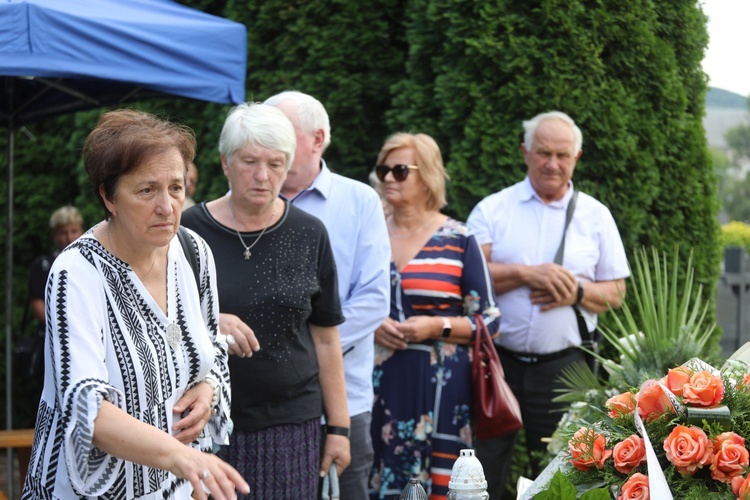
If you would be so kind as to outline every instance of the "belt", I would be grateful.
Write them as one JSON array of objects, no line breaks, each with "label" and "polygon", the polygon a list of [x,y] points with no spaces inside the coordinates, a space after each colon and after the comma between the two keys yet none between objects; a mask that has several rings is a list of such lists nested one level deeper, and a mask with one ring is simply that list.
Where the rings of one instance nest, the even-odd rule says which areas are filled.
[{"label": "belt", "polygon": [[542,354],[532,353],[524,353],[512,351],[500,346],[497,346],[498,353],[499,352],[506,355],[516,360],[526,363],[535,364],[547,362],[559,359],[569,355],[580,350],[576,347],[571,347],[555,352]]}]

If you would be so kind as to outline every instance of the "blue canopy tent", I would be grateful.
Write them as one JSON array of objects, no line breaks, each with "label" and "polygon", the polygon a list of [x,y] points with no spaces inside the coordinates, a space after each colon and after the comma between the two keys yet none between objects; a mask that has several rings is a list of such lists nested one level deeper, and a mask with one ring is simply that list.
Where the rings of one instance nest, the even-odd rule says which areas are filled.
[{"label": "blue canopy tent", "polygon": [[66,113],[101,106],[116,105],[149,98],[175,96],[219,103],[239,103],[244,101],[247,39],[244,25],[198,11],[168,0],[0,0],[0,126],[8,129],[8,196],[6,282],[6,410],[8,429],[12,428],[12,356],[13,182],[14,133],[17,126]]}]

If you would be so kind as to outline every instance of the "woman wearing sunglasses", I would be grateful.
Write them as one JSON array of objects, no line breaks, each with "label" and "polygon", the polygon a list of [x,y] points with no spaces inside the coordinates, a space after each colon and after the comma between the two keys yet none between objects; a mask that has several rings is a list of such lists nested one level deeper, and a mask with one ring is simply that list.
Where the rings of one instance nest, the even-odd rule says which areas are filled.
[{"label": "woman wearing sunglasses", "polygon": [[499,312],[494,304],[491,282],[481,248],[464,224],[439,212],[446,204],[445,184],[447,177],[438,144],[426,134],[397,133],[389,138],[380,151],[374,171],[380,183],[379,189],[392,211],[387,220],[392,250],[390,317],[375,331],[376,347],[374,375],[375,399],[372,416],[372,435],[375,453],[371,482],[373,499],[396,499],[411,477],[418,477],[433,500],[446,498],[451,469],[462,448],[471,448],[471,364],[468,345],[472,340],[475,313],[480,312],[492,334],[499,329]]}]

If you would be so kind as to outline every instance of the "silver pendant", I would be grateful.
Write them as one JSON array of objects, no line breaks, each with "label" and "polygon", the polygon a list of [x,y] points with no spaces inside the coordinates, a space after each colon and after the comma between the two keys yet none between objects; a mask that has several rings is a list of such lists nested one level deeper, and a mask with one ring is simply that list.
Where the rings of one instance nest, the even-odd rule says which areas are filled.
[{"label": "silver pendant", "polygon": [[250,258],[252,254],[249,248],[246,248],[243,254],[244,258],[244,260],[250,260]]},{"label": "silver pendant", "polygon": [[175,323],[171,323],[167,326],[166,331],[167,341],[173,349],[176,349],[181,343],[182,332],[180,326]]}]

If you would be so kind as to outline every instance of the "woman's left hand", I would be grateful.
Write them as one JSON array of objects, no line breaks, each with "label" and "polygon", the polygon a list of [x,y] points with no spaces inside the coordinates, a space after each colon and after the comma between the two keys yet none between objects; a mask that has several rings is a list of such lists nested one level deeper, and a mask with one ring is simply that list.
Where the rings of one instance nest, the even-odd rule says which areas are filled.
[{"label": "woman's left hand", "polygon": [[422,315],[418,316],[412,316],[406,319],[406,321],[397,324],[397,329],[403,334],[406,341],[418,343],[428,339],[436,338],[436,333],[442,332],[442,318],[435,316],[427,316]]},{"label": "woman's left hand", "polygon": [[348,466],[351,460],[350,447],[350,442],[348,437],[336,435],[327,434],[325,438],[324,451],[321,461],[320,472],[320,477],[324,477],[330,468],[331,464],[335,464],[337,469],[337,474],[341,475]]},{"label": "woman's left hand", "polygon": [[197,384],[186,392],[178,401],[173,408],[174,414],[180,414],[187,410],[188,414],[183,418],[174,423],[172,428],[175,432],[174,437],[184,444],[188,444],[196,440],[211,416],[211,403],[213,399],[213,390],[210,384],[202,382]]}]

